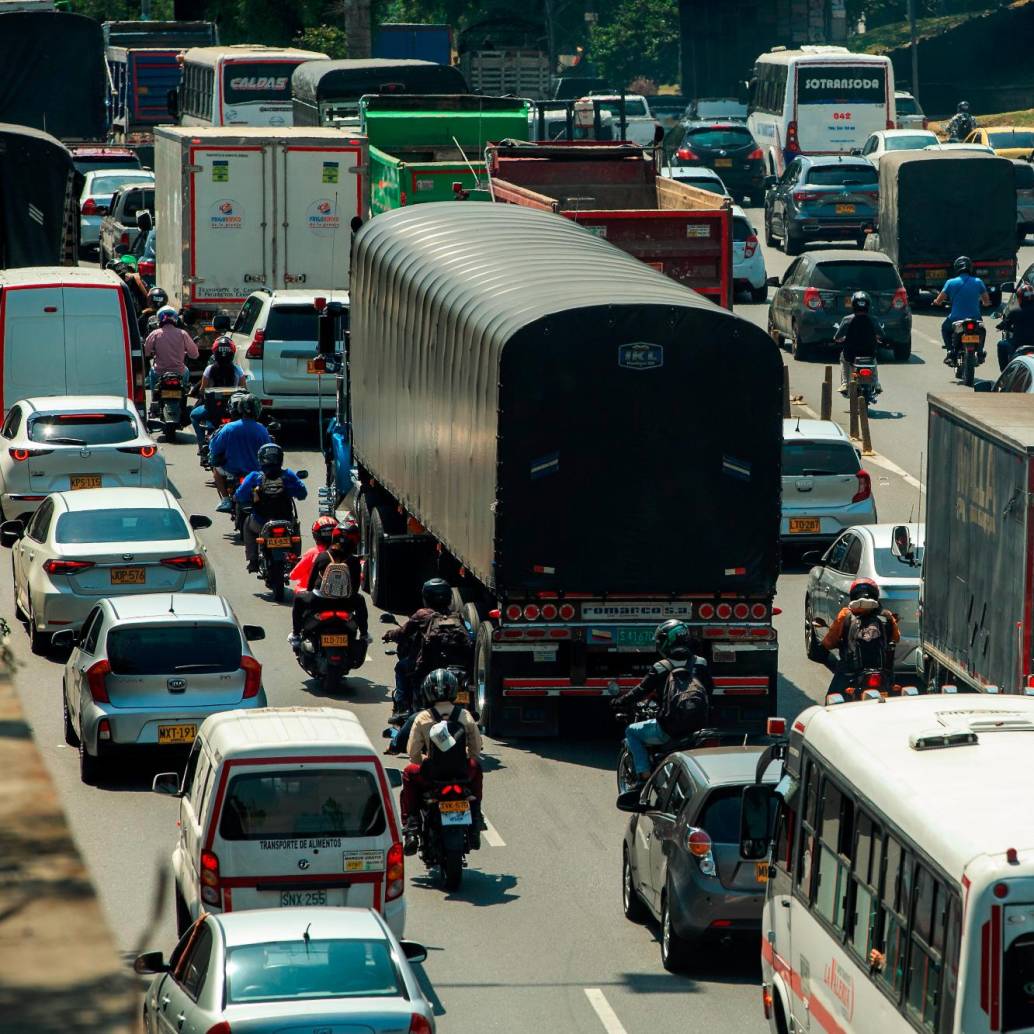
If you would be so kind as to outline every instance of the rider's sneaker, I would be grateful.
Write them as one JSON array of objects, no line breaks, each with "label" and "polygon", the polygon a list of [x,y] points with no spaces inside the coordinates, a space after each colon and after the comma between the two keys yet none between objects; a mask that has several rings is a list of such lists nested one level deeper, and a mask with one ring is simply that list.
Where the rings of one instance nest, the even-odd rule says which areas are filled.
[{"label": "rider's sneaker", "polygon": [[300,644],[300,636],[292,632],[287,637],[288,644],[295,650],[297,650]]},{"label": "rider's sneaker", "polygon": [[220,502],[216,509],[216,512],[221,513],[228,513],[232,512],[232,501],[228,498],[224,498]]},{"label": "rider's sneaker", "polygon": [[404,833],[404,854],[411,857],[417,853],[419,846],[419,838],[416,828],[408,826]]},{"label": "rider's sneaker", "polygon": [[470,848],[475,851],[481,849],[481,831],[475,824],[470,834]]}]

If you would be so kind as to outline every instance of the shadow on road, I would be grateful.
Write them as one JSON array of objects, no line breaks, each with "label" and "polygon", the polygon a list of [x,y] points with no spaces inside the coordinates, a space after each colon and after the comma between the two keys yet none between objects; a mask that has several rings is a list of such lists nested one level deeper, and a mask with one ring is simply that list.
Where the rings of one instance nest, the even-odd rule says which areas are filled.
[{"label": "shadow on road", "polygon": [[460,901],[476,907],[485,907],[503,904],[518,900],[522,895],[513,892],[517,885],[518,879],[515,875],[484,872],[477,869],[469,868],[464,870],[462,885],[457,891],[445,893],[439,883],[436,870],[425,871],[410,878],[410,888],[434,891],[450,901]]}]

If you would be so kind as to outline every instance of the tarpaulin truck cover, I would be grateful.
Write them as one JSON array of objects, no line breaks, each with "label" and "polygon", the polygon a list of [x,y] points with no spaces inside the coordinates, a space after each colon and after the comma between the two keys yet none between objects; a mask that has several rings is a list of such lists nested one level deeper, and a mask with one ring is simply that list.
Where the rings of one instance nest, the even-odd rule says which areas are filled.
[{"label": "tarpaulin truck cover", "polygon": [[357,233],[351,277],[351,366],[355,450],[360,464],[484,584],[498,592],[532,591],[769,594],[775,589],[779,544],[782,362],[765,332],[684,288],[560,216],[514,206],[440,202],[380,214]]},{"label": "tarpaulin truck cover", "polygon": [[1010,160],[977,152],[954,151],[889,153],[879,162],[879,247],[898,265],[933,263],[949,266],[958,255],[967,255],[978,261],[1014,259],[1016,252],[1016,200],[1013,169]]}]

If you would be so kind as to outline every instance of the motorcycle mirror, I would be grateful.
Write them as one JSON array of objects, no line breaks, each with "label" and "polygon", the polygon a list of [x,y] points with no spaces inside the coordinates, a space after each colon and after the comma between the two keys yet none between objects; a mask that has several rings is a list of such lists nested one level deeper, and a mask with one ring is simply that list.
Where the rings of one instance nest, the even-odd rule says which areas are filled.
[{"label": "motorcycle mirror", "polygon": [[208,515],[193,514],[189,516],[189,522],[192,529],[198,530],[210,528],[212,524],[212,520]]},{"label": "motorcycle mirror", "polygon": [[382,613],[380,616],[381,623],[388,624],[397,625],[398,623],[394,615],[390,613]]},{"label": "motorcycle mirror", "polygon": [[393,788],[400,788],[403,784],[403,780],[401,771],[395,768],[387,768],[386,770],[389,786]]},{"label": "motorcycle mirror", "polygon": [[637,814],[645,813],[647,805],[641,801],[641,788],[635,788],[619,794],[616,800],[616,807],[622,811]]},{"label": "motorcycle mirror", "polygon": [[262,626],[246,624],[241,627],[245,638],[249,642],[264,640],[266,636],[265,630]]}]

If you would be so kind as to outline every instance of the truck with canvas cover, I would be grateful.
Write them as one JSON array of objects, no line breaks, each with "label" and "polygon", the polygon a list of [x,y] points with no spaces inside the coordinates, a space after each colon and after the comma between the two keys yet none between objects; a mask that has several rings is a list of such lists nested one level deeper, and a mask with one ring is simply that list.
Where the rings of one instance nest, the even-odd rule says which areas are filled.
[{"label": "truck with canvas cover", "polygon": [[1025,693],[1034,685],[1034,410],[1026,394],[965,392],[929,397],[927,504],[920,617],[920,651],[929,687],[955,683],[959,690]]},{"label": "truck with canvas cover", "polygon": [[187,308],[187,321],[209,341],[212,316],[220,312],[235,313],[251,293],[259,289],[343,289],[347,284],[353,220],[365,218],[366,139],[327,128],[223,127],[160,127],[155,131],[156,169],[157,281],[168,292],[171,304]]},{"label": "truck with canvas cover", "polygon": [[475,703],[489,732],[556,733],[561,700],[605,697],[635,684],[654,660],[653,631],[667,616],[685,618],[705,645],[715,683],[714,718],[725,725],[758,729],[775,706],[777,645],[771,618],[779,555],[782,362],[765,332],[655,272],[564,218],[517,206],[439,203],[385,213],[365,225],[356,236],[351,282],[349,369],[353,443],[359,478],[357,501],[368,587],[377,606],[399,612],[414,603],[424,579],[437,573],[455,586],[454,603],[475,632]]},{"label": "truck with canvas cover", "polygon": [[587,141],[541,144],[506,141],[486,148],[490,191],[494,201],[559,213],[668,276],[730,310],[733,306],[732,249],[732,209],[730,200],[658,175],[655,159],[638,145],[626,143],[612,144]]},{"label": "truck with canvas cover", "polygon": [[510,97],[486,97],[470,95],[400,95],[367,96],[360,103],[363,128],[370,142],[370,215],[417,203],[455,199],[455,190],[470,191],[482,184],[485,176],[484,151],[488,143],[509,138],[528,139],[530,106],[527,101]]},{"label": "truck with canvas cover", "polygon": [[876,232],[867,238],[865,248],[885,252],[897,266],[903,283],[912,299],[921,291],[939,291],[952,272],[953,261],[962,254],[972,257],[975,275],[984,280],[997,304],[1002,284],[1016,279],[1016,192],[1012,163],[1007,159],[977,152],[953,151],[888,153],[879,163],[879,211]]},{"label": "truck with canvas cover", "polygon": [[423,60],[374,58],[368,59],[305,62],[292,72],[291,85],[294,126],[359,126],[359,101],[363,96],[379,94],[467,94],[466,83],[458,70],[450,66]]}]

